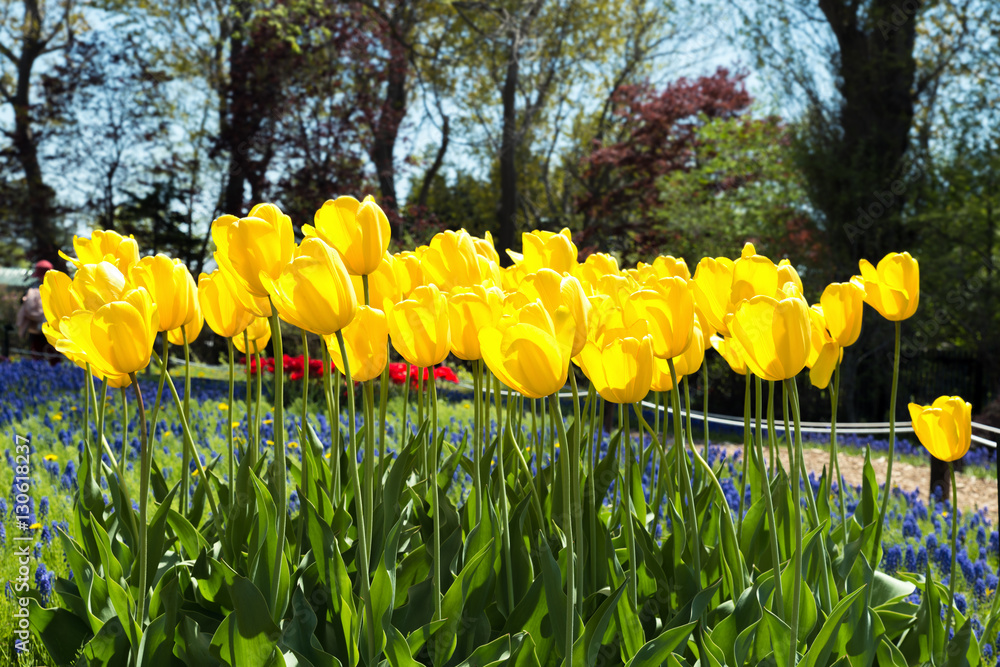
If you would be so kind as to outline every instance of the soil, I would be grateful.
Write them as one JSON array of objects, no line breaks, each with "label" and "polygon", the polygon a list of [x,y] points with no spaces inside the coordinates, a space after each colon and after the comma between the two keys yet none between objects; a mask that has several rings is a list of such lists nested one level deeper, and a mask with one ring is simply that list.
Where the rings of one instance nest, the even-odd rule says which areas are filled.
[{"label": "soil", "polygon": [[[985,507],[992,523],[996,526],[998,519],[998,489],[997,480],[980,478],[956,472],[959,506],[964,510],[975,510]],[[892,485],[908,492],[918,489],[921,497],[926,501],[930,482],[930,466],[918,466],[896,460],[893,467]],[[838,457],[841,473],[848,484],[860,485],[862,481],[864,456],[840,453]],[[803,453],[807,470],[819,475],[829,464],[829,454],[827,450],[806,448]],[[872,464],[877,479],[882,483],[886,477],[888,459],[883,453],[872,458]],[[734,445],[724,445],[728,456],[742,450],[742,446]],[[780,458],[787,470],[788,464],[787,449],[782,448]]]}]

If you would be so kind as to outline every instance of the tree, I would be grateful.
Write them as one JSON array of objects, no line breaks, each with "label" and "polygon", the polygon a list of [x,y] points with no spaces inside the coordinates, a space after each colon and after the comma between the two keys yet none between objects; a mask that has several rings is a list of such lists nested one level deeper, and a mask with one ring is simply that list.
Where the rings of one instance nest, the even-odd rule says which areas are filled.
[{"label": "tree", "polygon": [[[659,249],[671,246],[678,236],[678,228],[663,224],[661,181],[669,175],[693,174],[690,180],[699,197],[735,187],[739,182],[712,174],[714,181],[706,187],[697,180],[706,175],[706,165],[698,163],[700,154],[719,160],[718,152],[735,147],[713,147],[702,130],[706,125],[716,121],[732,120],[747,112],[752,101],[744,86],[745,74],[730,75],[728,70],[720,68],[714,75],[691,80],[682,78],[660,90],[647,83],[621,86],[613,96],[612,119],[607,142],[595,140],[590,153],[582,158],[581,181],[584,190],[577,200],[577,209],[589,219],[601,219],[602,225],[585,227],[579,239],[583,247],[605,245],[609,236],[617,241],[626,261],[658,254]],[[684,189],[690,186],[675,179],[668,183],[667,189]]]},{"label": "tree", "polygon": [[30,240],[31,254],[34,259],[47,259],[55,263],[59,261],[58,252],[65,233],[57,223],[57,200],[55,190],[46,180],[41,157],[41,146],[49,129],[57,122],[64,109],[56,97],[65,90],[61,82],[45,78],[38,65],[48,54],[64,54],[73,43],[77,33],[84,28],[83,20],[73,0],[25,0],[17,2],[11,0],[0,6],[0,97],[9,109],[12,125],[1,130],[10,143],[5,153],[17,162],[24,180],[15,190],[6,190],[9,228],[18,235],[25,234]]}]

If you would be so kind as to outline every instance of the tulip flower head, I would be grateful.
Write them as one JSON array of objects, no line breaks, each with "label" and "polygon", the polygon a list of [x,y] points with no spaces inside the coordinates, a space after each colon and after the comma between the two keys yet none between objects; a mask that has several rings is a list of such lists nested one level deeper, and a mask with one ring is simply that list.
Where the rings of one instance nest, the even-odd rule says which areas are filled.
[{"label": "tulip flower head", "polygon": [[259,354],[263,353],[271,337],[271,332],[269,323],[267,318],[263,317],[256,317],[245,329],[245,333],[250,347],[244,346],[244,341],[243,332],[233,337],[234,346],[243,354]]},{"label": "tulip flower head", "polygon": [[120,300],[115,300],[103,305],[95,312],[80,310],[62,321],[60,329],[65,336],[57,349],[71,357],[75,355],[89,363],[98,372],[106,376],[120,376],[140,371],[148,365],[159,324],[158,309],[144,288],[140,287],[124,293]]},{"label": "tulip flower head", "polygon": [[376,271],[388,247],[391,235],[391,228],[387,216],[370,195],[361,202],[350,196],[342,196],[334,200],[328,200],[314,215],[315,226],[303,225],[303,234],[307,237],[318,237],[334,248],[341,254],[344,264],[352,275],[368,275]]},{"label": "tulip flower head", "polygon": [[552,395],[566,384],[576,326],[568,308],[560,307],[552,316],[539,301],[525,305],[501,318],[495,326],[486,327],[479,332],[480,347],[487,366],[506,386],[534,399]]},{"label": "tulip flower head", "polygon": [[787,298],[779,301],[769,296],[761,295],[740,303],[730,323],[730,329],[745,352],[745,360],[750,371],[762,379],[770,381],[781,381],[795,376],[804,368],[811,348],[809,308],[803,299]]},{"label": "tulip flower head", "polygon": [[456,232],[448,230],[435,235],[421,260],[424,280],[437,285],[440,290],[447,292],[458,287],[469,287],[486,283],[496,286],[500,281],[499,267],[477,252],[473,237],[463,229]]},{"label": "tulip flower head", "polygon": [[417,287],[410,296],[394,306],[386,313],[392,345],[407,362],[418,367],[426,368],[443,362],[450,350],[449,311],[446,296],[433,284]]},{"label": "tulip flower head", "polygon": [[858,340],[861,330],[865,292],[864,287],[852,281],[844,283],[832,283],[825,288],[820,300],[828,331],[841,347],[846,347],[852,345]]},{"label": "tulip flower head", "polygon": [[[389,253],[385,253],[377,269],[372,273],[368,275],[368,305],[384,311],[391,305],[398,303],[403,297],[397,278],[395,257]],[[351,274],[350,279],[359,304],[364,306],[364,284],[361,276]]]},{"label": "tulip flower head", "polygon": [[78,258],[73,258],[60,251],[58,255],[74,264],[78,269],[89,264],[95,264],[106,261],[114,265],[122,274],[127,276],[132,267],[139,261],[139,250],[138,245],[133,236],[124,237],[118,232],[95,230],[89,238],[74,236],[73,245]]},{"label": "tulip flower head", "polygon": [[[262,275],[276,281],[285,266],[291,261],[295,246],[294,234],[290,218],[272,204],[258,204],[252,208],[247,217],[239,219],[231,215],[225,215],[215,220],[212,225],[212,237],[217,247],[215,258],[219,266],[233,274],[248,293],[253,296],[265,298],[269,295],[262,281]],[[264,313],[258,308],[254,313],[259,316],[270,316],[270,307]],[[254,309],[254,303],[246,303],[249,308]]]},{"label": "tulip flower head", "polygon": [[627,322],[642,320],[647,322],[652,343],[654,356],[661,359],[668,359],[680,356],[690,345],[693,337],[695,318],[695,308],[692,292],[687,282],[681,277],[660,278],[647,288],[636,292],[624,303]]},{"label": "tulip flower head", "polygon": [[780,285],[778,269],[770,259],[762,255],[757,254],[752,243],[747,243],[740,258],[734,262],[732,287],[730,297],[729,311],[734,313],[736,308],[741,302],[759,295],[775,296]]},{"label": "tulip flower head", "polygon": [[241,337],[242,333],[254,319],[254,315],[243,304],[238,295],[238,291],[242,289],[234,277],[220,268],[210,274],[200,274],[198,285],[198,294],[200,309],[210,328],[218,335],[227,338]]},{"label": "tulip flower head", "polygon": [[711,327],[724,335],[729,335],[729,330],[726,323],[726,316],[729,312],[730,300],[733,284],[734,262],[726,257],[714,258],[705,257],[701,260],[697,266],[693,280],[693,292],[695,300]]},{"label": "tulip flower head", "polygon": [[170,343],[177,345],[184,345],[185,339],[189,344],[196,340],[204,327],[205,319],[197,298],[195,298],[195,317],[187,324],[183,326],[169,331],[167,335]]},{"label": "tulip flower head", "polygon": [[494,325],[500,316],[503,303],[503,293],[497,287],[485,288],[481,285],[473,287],[458,288],[450,293],[447,298],[448,302],[451,352],[457,357],[464,360],[476,360],[482,358],[478,334],[482,328]]},{"label": "tulip flower head", "polygon": [[539,230],[522,234],[522,248],[523,254],[508,250],[508,254],[516,265],[522,266],[527,273],[532,273],[542,268],[548,268],[560,273],[568,273],[573,271],[578,263],[578,250],[572,239],[572,235],[568,227],[557,233]]},{"label": "tulip flower head", "polygon": [[114,265],[105,261],[81,266],[73,277],[71,288],[77,295],[84,309],[94,312],[107,303],[120,299],[126,288],[126,278]]},{"label": "tulip flower head", "polygon": [[[675,372],[678,382],[685,376],[694,374],[700,369],[704,361],[705,352],[704,339],[701,323],[696,318],[694,328],[691,343],[685,351],[674,359]],[[669,365],[669,359],[654,358],[653,365],[652,379],[650,388],[654,391],[671,391],[674,387]]]},{"label": "tulip flower head", "polygon": [[652,337],[645,331],[645,327],[634,325],[625,331],[623,336],[612,338],[601,345],[589,340],[580,353],[581,367],[603,399],[617,404],[632,403],[642,400],[649,393],[653,371],[653,360]]},{"label": "tulip flower head", "polygon": [[733,337],[724,337],[717,335],[713,335],[710,339],[711,346],[720,354],[734,372],[740,375],[746,375],[747,371],[747,366],[745,358],[745,353],[738,340]]},{"label": "tulip flower head", "polygon": [[[381,310],[362,305],[358,309],[357,314],[352,322],[342,330],[352,377],[355,382],[365,382],[380,376],[388,360],[387,356],[388,330],[386,316]],[[338,340],[335,336],[326,336],[325,341],[335,366],[344,374],[345,370]]]},{"label": "tulip flower head", "polygon": [[919,264],[908,252],[903,253],[889,253],[875,266],[866,260],[860,260],[861,277],[864,283],[865,302],[876,309],[882,316],[891,321],[901,321],[913,316],[919,304]]},{"label": "tulip flower head", "polygon": [[339,254],[323,240],[312,237],[306,239],[296,248],[292,259],[282,270],[277,278],[273,279],[262,271],[261,279],[280,317],[287,322],[304,330],[322,336],[331,335],[347,326],[356,315],[358,303],[350,277]]},{"label": "tulip flower head", "polygon": [[158,308],[161,331],[170,331],[188,324],[195,318],[197,306],[197,288],[191,275],[186,266],[179,260],[170,258],[162,254],[142,258],[133,269],[131,275],[134,285],[146,288]]},{"label": "tulip flower head", "polygon": [[817,388],[824,389],[828,386],[833,373],[843,356],[843,350],[828,331],[828,326],[821,306],[814,305],[809,309],[810,321],[810,351],[805,365],[810,368],[810,382]]},{"label": "tulip flower head", "polygon": [[941,396],[929,406],[924,406],[914,403],[908,405],[914,431],[921,443],[937,459],[948,462],[958,460],[968,452],[971,444],[971,404],[956,396]]}]

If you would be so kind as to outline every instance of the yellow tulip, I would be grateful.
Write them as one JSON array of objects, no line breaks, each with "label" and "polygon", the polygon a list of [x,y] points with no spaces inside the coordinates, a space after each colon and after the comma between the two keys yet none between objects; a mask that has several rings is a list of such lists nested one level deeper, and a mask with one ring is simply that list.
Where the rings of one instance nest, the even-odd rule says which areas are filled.
[{"label": "yellow tulip", "polygon": [[971,444],[971,404],[956,396],[941,396],[929,406],[924,406],[914,403],[908,405],[914,431],[921,443],[937,459],[948,462],[960,459],[968,452]]},{"label": "yellow tulip", "polygon": [[692,281],[694,298],[700,310],[706,317],[710,326],[724,335],[730,335],[725,319],[728,314],[733,283],[734,262],[726,257],[714,258],[705,257],[699,262]]},{"label": "yellow tulip", "polygon": [[[342,331],[353,381],[362,382],[374,379],[380,376],[388,361],[387,354],[388,332],[386,316],[381,310],[363,305],[358,308],[357,314],[352,322]],[[326,336],[325,341],[334,363],[341,372],[345,370],[338,340],[335,336]]]},{"label": "yellow tulip", "polygon": [[242,289],[232,275],[225,271],[219,269],[210,274],[200,274],[198,285],[198,293],[200,309],[210,328],[217,334],[226,338],[239,337],[254,319],[254,315],[243,305],[238,296],[238,291]]},{"label": "yellow tulip", "polygon": [[729,324],[733,334],[743,348],[748,368],[757,376],[767,381],[780,381],[796,376],[804,367],[810,351],[810,320],[809,309],[804,300],[796,298],[789,298],[779,301],[769,296],[761,295],[741,303]]},{"label": "yellow tulip", "polygon": [[262,271],[261,279],[280,317],[287,322],[303,330],[323,336],[333,334],[347,326],[357,313],[358,302],[350,277],[338,252],[318,237],[305,238],[295,250],[291,261],[286,265],[277,278],[273,279]]},{"label": "yellow tulip", "polygon": [[575,274],[588,294],[593,294],[602,277],[606,275],[619,275],[620,271],[615,257],[605,253],[593,253],[585,258],[584,262],[576,266]]},{"label": "yellow tulip", "polygon": [[406,298],[418,287],[425,284],[420,255],[412,251],[403,251],[393,255],[392,266],[396,284],[400,292],[402,298]]},{"label": "yellow tulip", "polygon": [[458,358],[471,361],[483,358],[477,333],[484,327],[494,325],[499,317],[503,300],[503,294],[497,287],[485,288],[481,285],[471,287],[459,288],[451,292],[448,297],[451,352]]},{"label": "yellow tulip", "polygon": [[[681,378],[696,373],[701,367],[704,361],[705,352],[704,339],[700,322],[696,319],[691,343],[683,353],[674,359],[675,373],[679,382]],[[654,358],[652,369],[652,380],[650,389],[654,391],[669,391],[673,389],[673,384],[668,359]]]},{"label": "yellow tulip", "polygon": [[107,231],[95,230],[89,238],[82,238],[74,235],[73,246],[78,258],[70,257],[61,251],[59,253],[61,257],[73,263],[78,268],[90,264],[95,264],[105,261],[112,263],[122,274],[127,276],[132,266],[139,262],[139,250],[138,245],[133,236],[125,237],[114,231]]},{"label": "yellow tulip", "polygon": [[[271,336],[269,323],[267,318],[261,317],[255,317],[245,329],[246,336],[249,343],[249,353],[264,353]],[[244,343],[242,332],[232,338],[236,348],[243,354],[247,354],[247,348]]]},{"label": "yellow tulip", "polygon": [[534,399],[552,395],[566,384],[576,325],[568,309],[561,307],[551,316],[541,303],[536,301],[525,305],[500,319],[496,325],[484,328],[479,334],[481,350],[486,365],[506,386]]},{"label": "yellow tulip", "polygon": [[831,335],[841,347],[846,347],[855,343],[859,337],[862,323],[863,307],[865,292],[863,287],[853,282],[845,283],[832,283],[825,288],[820,300],[824,314],[827,327]]},{"label": "yellow tulip", "polygon": [[[262,275],[276,281],[287,263],[291,261],[295,245],[294,234],[290,218],[272,204],[258,204],[252,208],[247,217],[238,219],[231,215],[222,216],[214,221],[212,227],[212,237],[217,247],[215,258],[220,267],[232,273],[250,295],[266,298],[268,293],[262,281]],[[254,312],[260,316],[269,316],[270,308],[267,312]]]},{"label": "yellow tulip", "polygon": [[513,301],[515,305],[539,301],[552,316],[559,307],[566,307],[574,318],[575,334],[571,357],[578,355],[586,342],[590,315],[590,303],[579,280],[572,275],[562,275],[550,269],[543,268],[532,274],[527,275],[519,285]]},{"label": "yellow tulip", "polygon": [[822,307],[814,305],[809,309],[810,321],[810,351],[805,365],[810,368],[810,382],[817,388],[824,389],[828,386],[832,375],[837,365],[842,359],[843,353],[841,348],[829,333],[827,324]]},{"label": "yellow tulip", "polygon": [[197,289],[193,279],[186,266],[179,260],[170,258],[162,254],[142,258],[133,269],[131,275],[132,281],[136,286],[145,287],[158,308],[161,331],[170,331],[190,323],[194,319],[197,306]]},{"label": "yellow tulip", "polygon": [[434,283],[416,288],[410,296],[388,310],[387,315],[389,332],[393,346],[408,363],[423,368],[429,367],[443,362],[450,350],[449,315],[447,299]]},{"label": "yellow tulip", "polygon": [[615,403],[633,403],[641,400],[649,393],[653,371],[653,354],[651,337],[647,334],[643,335],[641,326],[624,337],[616,338],[599,347],[594,341],[588,341],[580,354],[582,369],[603,399]]},{"label": "yellow tulip", "polygon": [[742,256],[734,262],[732,290],[731,289],[729,311],[734,313],[736,308],[742,301],[747,300],[759,295],[775,296],[780,284],[778,270],[774,263],[768,258],[756,253],[753,244],[747,243],[744,248]]},{"label": "yellow tulip", "polygon": [[709,339],[712,346],[723,358],[734,372],[741,375],[746,375],[747,371],[747,366],[745,358],[745,353],[738,340],[732,337],[723,337],[718,335],[714,335]]},{"label": "yellow tulip", "polygon": [[864,282],[865,302],[875,308],[882,316],[891,321],[902,321],[912,316],[917,309],[919,302],[919,264],[908,252],[887,254],[876,267],[866,260],[860,260],[861,275]]},{"label": "yellow tulip", "polygon": [[473,241],[476,248],[477,253],[488,260],[492,264],[499,267],[500,262],[499,255],[496,250],[492,235],[486,230],[484,238],[473,237]]},{"label": "yellow tulip", "polygon": [[194,302],[195,304],[195,316],[187,325],[168,331],[168,338],[169,342],[176,345],[184,345],[185,337],[189,344],[196,340],[203,328],[205,322],[205,318],[197,297]]},{"label": "yellow tulip", "polygon": [[778,285],[783,285],[788,282],[794,282],[800,292],[804,292],[803,284],[799,275],[795,267],[791,265],[790,260],[786,259],[782,259],[777,266],[778,280]]},{"label": "yellow tulip", "polygon": [[94,264],[89,264],[81,266],[73,277],[71,288],[79,298],[84,309],[94,312],[107,303],[120,299],[126,288],[126,278],[114,265],[105,261]]},{"label": "yellow tulip", "polygon": [[572,239],[572,235],[568,227],[557,233],[539,230],[522,234],[522,254],[508,250],[508,254],[517,265],[522,266],[527,273],[531,273],[543,268],[548,268],[560,273],[572,272],[578,263],[578,250]]},{"label": "yellow tulip", "polygon": [[65,337],[60,343],[60,351],[83,358],[98,372],[107,376],[120,376],[139,371],[148,365],[152,349],[159,326],[157,308],[147,291],[141,287],[126,292],[121,299],[104,304],[95,312],[80,310],[62,321],[61,330]]},{"label": "yellow tulip", "polygon": [[[396,261],[393,255],[386,252],[376,271],[368,275],[369,299],[369,305],[384,312],[389,306],[398,303],[403,297],[397,279],[395,266]],[[364,304],[364,284],[361,276],[352,274],[350,278],[359,306]]]},{"label": "yellow tulip", "polygon": [[350,196],[342,196],[334,200],[328,200],[314,215],[315,226],[303,225],[303,234],[307,237],[318,237],[334,248],[341,254],[344,264],[352,275],[368,275],[376,271],[388,247],[391,235],[391,228],[387,217],[370,194],[361,202]]},{"label": "yellow tulip", "polygon": [[637,320],[643,320],[647,322],[652,340],[653,355],[661,359],[668,359],[678,357],[690,346],[693,336],[695,317],[695,308],[691,289],[686,281],[679,277],[669,277],[660,279],[645,289],[636,292],[624,303],[627,323]]},{"label": "yellow tulip", "polygon": [[487,283],[497,285],[500,281],[499,268],[477,252],[473,237],[463,228],[457,232],[448,230],[435,235],[421,260],[424,279],[428,283],[434,283],[443,291],[447,292],[457,287],[468,287]]},{"label": "yellow tulip", "polygon": [[660,278],[675,277],[683,278],[686,282],[691,279],[691,275],[684,258],[675,258],[671,256],[658,256],[652,264],[639,263],[634,271],[634,276],[638,282],[645,283],[651,280],[655,281]]},{"label": "yellow tulip", "polygon": [[59,271],[48,271],[45,275],[42,284],[39,288],[40,296],[47,324],[51,326],[58,331],[61,318],[69,316],[74,312],[84,308],[83,303],[77,292],[72,289],[72,280],[67,274]]}]

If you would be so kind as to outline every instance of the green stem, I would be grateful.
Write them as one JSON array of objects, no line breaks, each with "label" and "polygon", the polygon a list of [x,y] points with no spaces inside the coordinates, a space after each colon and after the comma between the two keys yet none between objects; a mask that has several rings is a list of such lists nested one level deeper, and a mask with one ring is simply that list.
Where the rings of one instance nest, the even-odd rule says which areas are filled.
[{"label": "green stem", "polygon": [[373,543],[374,527],[374,457],[375,445],[374,390],[373,382],[369,380],[363,383],[365,419],[365,444],[363,452],[363,478],[362,478],[364,498],[365,526],[368,532],[367,543],[371,549]]},{"label": "green stem", "polygon": [[876,527],[875,538],[870,561],[874,566],[880,562],[881,540],[891,489],[891,481],[894,458],[895,440],[895,419],[898,383],[901,337],[901,322],[895,321],[895,338],[894,357],[889,418],[889,446],[886,479],[880,513]]},{"label": "green stem", "polygon": [[149,580],[148,565],[148,503],[151,469],[152,453],[148,440],[146,417],[143,399],[136,375],[133,371],[130,375],[137,400],[140,419],[140,495],[139,502],[140,508],[138,561],[139,573],[139,587],[137,603],[137,610],[140,628],[146,627],[146,598]]},{"label": "green stem", "polygon": [[[585,457],[588,463],[587,478],[587,486],[591,504],[589,514],[589,530],[592,537],[597,536],[597,505],[595,475],[600,442],[600,438],[596,429],[597,402],[598,398],[594,385],[590,384],[588,391],[590,399],[590,427],[588,447],[589,451]],[[593,565],[588,569],[590,576],[589,587],[588,591],[580,590],[580,598],[585,597],[586,592],[592,592],[597,590],[597,567]],[[585,564],[581,563],[581,568],[586,569]]]},{"label": "green stem", "polygon": [[475,395],[474,412],[474,418],[475,436],[473,440],[475,505],[476,515],[476,525],[480,524],[482,517],[482,512],[484,500],[481,479],[482,431],[483,423],[482,408],[482,360],[478,359],[475,363],[474,370],[474,391]]},{"label": "green stem", "polygon": [[773,612],[784,621],[784,610],[780,571],[781,555],[778,542],[777,526],[770,486],[771,480],[767,473],[764,462],[763,445],[763,434],[761,430],[761,408],[763,389],[760,377],[755,377],[757,401],[757,411],[758,437],[756,443],[758,472],[761,479],[768,519],[770,543],[773,563],[772,578],[774,582]]},{"label": "green stem", "polygon": [[709,444],[709,431],[708,410],[709,388],[709,381],[707,363],[707,358],[703,360],[702,367],[703,395],[703,418],[704,440],[705,451],[707,456]]},{"label": "green stem", "polygon": [[[949,632],[954,617],[956,586],[957,573],[956,568],[957,555],[958,509],[958,500],[956,480],[953,461],[948,462],[952,495],[951,516],[952,520],[951,533],[951,556],[949,590],[949,602],[946,615],[944,630],[945,646],[948,642]],[[941,664],[945,664],[947,653],[947,648],[942,658]]]},{"label": "green stem", "polygon": [[[388,464],[389,456],[387,452],[386,426],[389,374],[388,376],[389,344],[387,341],[387,346],[386,363],[382,371],[380,379],[379,430],[380,428],[379,447],[379,468],[378,479],[381,484],[384,479]],[[389,528],[390,528],[387,523],[384,526],[384,532],[387,536]]]},{"label": "green stem", "polygon": [[403,384],[403,405],[401,421],[400,436],[398,446],[401,450],[405,448],[407,439],[409,435],[408,424],[408,403],[410,383],[409,377],[410,373],[410,366],[408,362],[405,365],[405,374]]},{"label": "green stem", "polygon": [[[253,427],[251,380],[251,354],[246,329],[242,332],[245,354],[245,399],[247,439],[246,446],[241,456],[250,456],[250,450],[255,446],[253,438]],[[258,364],[256,371],[258,375],[262,372]]]},{"label": "green stem", "polygon": [[149,421],[153,429],[149,439],[154,439],[157,425],[157,420],[162,398],[168,363],[169,341],[168,337],[164,332],[163,339],[162,358],[160,364],[160,375],[157,393]]},{"label": "green stem", "polygon": [[374,617],[370,594],[369,561],[369,547],[367,543],[367,530],[364,524],[365,516],[363,505],[363,498],[357,463],[356,414],[353,381],[348,357],[342,331],[338,331],[336,334],[343,363],[345,380],[348,388],[347,394],[349,417],[349,441],[348,460],[356,508],[355,517],[358,523],[357,529],[359,542],[355,558],[359,581],[361,598],[365,607],[365,626],[369,651],[369,655],[373,655],[375,650]]},{"label": "green stem", "polygon": [[701,537],[695,505],[695,497],[691,477],[689,473],[687,457],[683,454],[684,442],[680,421],[681,410],[679,384],[673,359],[669,359],[668,363],[671,375],[673,388],[671,392],[675,425],[675,436],[674,449],[676,453],[678,469],[680,470],[682,487],[688,494],[688,500],[686,507],[688,514],[688,520],[695,539],[691,549],[696,586],[698,591],[702,590],[701,571]]},{"label": "green stem", "polygon": [[629,562],[629,570],[627,576],[627,590],[629,602],[634,613],[639,612],[636,581],[637,562],[636,557],[632,503],[633,474],[634,454],[632,447],[629,418],[629,411],[624,404],[619,404],[619,418],[622,424],[621,439],[626,443],[626,450],[629,454],[628,459],[625,463],[625,481],[622,494],[623,502],[623,509],[622,520],[624,524]]},{"label": "green stem", "polygon": [[506,488],[506,476],[504,470],[504,447],[505,425],[501,413],[501,405],[502,395],[499,377],[494,376],[494,393],[498,434],[498,441],[496,449],[497,465],[500,487],[498,491],[500,504],[502,545],[505,562],[506,587],[508,602],[508,614],[513,611],[515,604],[512,573],[511,567],[512,563],[511,557],[509,531],[508,503]]},{"label": "green stem", "polygon": [[255,390],[254,426],[253,447],[250,453],[250,465],[256,465],[260,454],[260,427],[262,419],[262,384],[263,380],[262,357],[258,350],[255,354],[255,359],[258,371],[256,375]]},{"label": "green stem", "polygon": [[[686,375],[680,379],[684,389],[684,407],[685,411],[687,439],[691,444],[693,449],[693,434],[692,413],[688,379]],[[701,481],[698,477],[698,470],[696,467],[692,472],[693,481],[695,488],[701,489]]]},{"label": "green stem", "polygon": [[[790,627],[790,646],[788,667],[794,667],[797,661],[798,629],[798,623],[800,612],[802,572],[802,524],[800,494],[800,473],[799,464],[802,453],[800,417],[797,401],[793,397],[793,404],[796,440],[793,452],[795,458],[790,460],[792,500],[794,511],[794,517],[793,524],[795,536],[795,551],[793,555],[793,592],[792,613]],[[794,378],[784,380],[784,391],[786,395],[790,392],[790,387],[794,387]],[[790,437],[786,431],[786,438]]]},{"label": "green stem", "polygon": [[[190,424],[190,363],[189,348],[185,329],[181,326],[185,365],[184,396],[183,403],[177,405],[178,411],[183,410],[184,416]],[[189,505],[190,487],[190,452],[185,448],[182,453],[182,461],[181,492],[180,499],[182,516],[187,517]]]},{"label": "green stem", "polygon": [[324,343],[322,350],[324,365],[324,370],[322,375],[324,392],[331,435],[330,463],[331,487],[335,501],[339,500],[339,449],[338,445],[339,425],[339,415],[334,408],[333,393],[331,379],[331,361],[329,351]]},{"label": "green stem", "polygon": [[831,394],[831,455],[830,474],[835,475],[838,488],[838,497],[843,539],[843,548],[846,549],[848,536],[846,517],[845,497],[843,486],[843,479],[840,473],[837,433],[837,417],[839,400],[840,374],[840,366],[839,361],[835,369],[834,384]]},{"label": "green stem", "polygon": [[[567,542],[567,554],[566,558],[567,568],[566,578],[567,586],[565,659],[563,663],[565,667],[573,667],[573,649],[575,634],[575,578],[573,522],[571,518],[572,514],[572,495],[569,482],[570,478],[570,455],[566,455],[560,456],[563,479],[563,505],[568,514],[564,526]],[[566,431],[557,394],[553,394],[550,402],[551,416],[557,428],[561,442],[567,442]],[[629,565],[634,568],[634,562]]]},{"label": "green stem", "polygon": [[[569,449],[569,461],[571,465],[571,488],[575,495],[581,487],[580,474],[581,437],[582,429],[579,392],[574,370],[571,365],[569,371],[570,382],[573,395],[574,406],[574,425],[572,442],[568,443]],[[580,511],[574,511],[573,516],[575,522],[574,530],[579,539],[577,541],[577,576],[576,587],[578,591],[583,591],[583,570],[585,544],[583,538],[583,518]],[[582,616],[583,612],[582,603],[582,595],[577,595],[577,613]]]},{"label": "green stem", "polygon": [[441,560],[440,490],[438,484],[437,477],[439,462],[438,416],[438,404],[434,371],[432,365],[429,378],[432,408],[432,421],[431,464],[430,473],[432,497],[432,507],[434,528],[433,559],[435,570],[434,582],[435,586],[435,613],[434,620],[440,620],[442,616],[441,578],[445,568]]},{"label": "green stem", "polygon": [[775,450],[777,449],[775,426],[774,407],[774,382],[769,380],[768,385],[767,428],[770,476],[774,476],[775,472],[777,455]]},{"label": "green stem", "polygon": [[[271,338],[274,346],[275,362],[273,429],[274,437],[274,477],[277,511],[277,544],[280,551],[275,558],[271,581],[280,581],[280,575],[284,562],[283,551],[286,538],[287,516],[286,461],[283,395],[283,383],[284,375],[280,365],[283,359],[283,350],[280,323],[276,307],[272,303],[270,320]],[[279,586],[274,586],[275,597],[272,601],[272,618],[277,624],[283,616],[284,608],[279,609]]]},{"label": "green stem", "polygon": [[[98,420],[98,429],[97,436],[103,444],[106,440],[104,436],[105,430],[106,407],[108,390],[108,382],[106,378],[102,384],[101,396],[99,405]],[[100,483],[102,475],[101,457],[96,457],[95,462],[97,469],[97,481]],[[123,454],[125,453],[123,447]]]},{"label": "green stem", "polygon": [[750,447],[752,446],[751,419],[751,375],[748,371],[745,376],[744,421],[744,434],[742,475],[740,488],[737,535],[741,536],[745,509],[745,499],[749,465],[748,461],[751,457]]},{"label": "green stem", "polygon": [[[300,496],[300,513],[304,511],[308,498],[309,476],[309,461],[311,457],[304,454],[304,447],[311,447],[309,437],[306,431],[308,424],[308,394],[310,371],[310,358],[307,335],[304,329],[301,333],[303,352],[302,401],[299,443],[300,461],[301,461],[299,490]],[[294,560],[298,562],[305,536],[305,521],[300,519],[294,553]]]},{"label": "green stem", "polygon": [[343,455],[343,448],[340,418],[341,414],[340,399],[342,375],[339,369],[335,369],[332,389],[333,409],[333,414],[331,418],[332,439],[331,450],[331,473],[333,477],[333,486],[335,498],[339,499],[341,492],[341,462]]},{"label": "green stem", "polygon": [[229,484],[235,484],[235,460],[234,429],[233,425],[234,411],[233,407],[234,403],[235,370],[234,363],[234,347],[232,338],[227,338],[228,348],[229,376],[229,398],[228,421],[228,444]]}]

